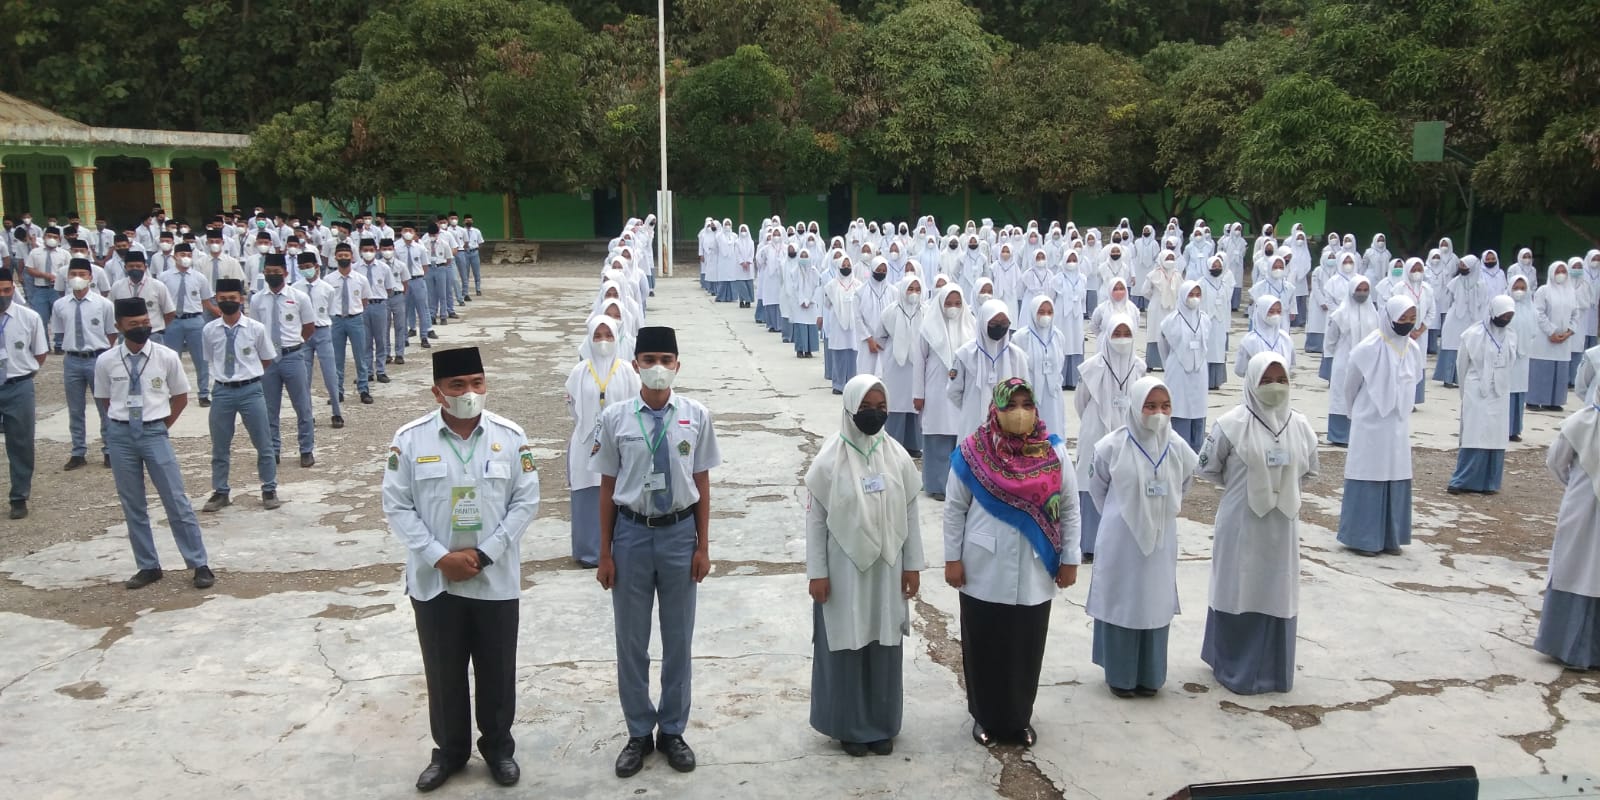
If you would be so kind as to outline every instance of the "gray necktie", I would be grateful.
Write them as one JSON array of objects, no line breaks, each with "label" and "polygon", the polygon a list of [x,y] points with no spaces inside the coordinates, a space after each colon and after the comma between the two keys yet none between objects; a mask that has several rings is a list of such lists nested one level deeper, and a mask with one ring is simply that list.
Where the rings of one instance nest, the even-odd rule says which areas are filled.
[{"label": "gray necktie", "polygon": [[349,286],[349,280],[348,276],[342,276],[343,285],[341,290],[343,315],[348,316],[351,312]]},{"label": "gray necktie", "polygon": [[272,293],[273,303],[272,328],[272,334],[275,342],[279,347],[283,346],[284,342],[281,325],[282,318],[281,297],[281,293]]},{"label": "gray necktie", "polygon": [[213,256],[212,263],[212,267],[211,280],[214,286],[217,280],[220,267],[220,260],[217,256]]},{"label": "gray necktie", "polygon": [[236,325],[232,327],[224,325],[224,330],[226,337],[226,348],[224,366],[224,378],[232,378],[235,370],[237,361],[235,350],[235,344],[237,329]]},{"label": "gray necktie", "polygon": [[654,509],[657,513],[664,513],[671,507],[673,492],[670,469],[670,449],[665,441],[665,416],[668,410],[664,408],[659,411],[649,411],[653,421],[651,441],[657,445],[653,454],[653,471],[665,477],[663,489],[654,492],[652,500]]},{"label": "gray necktie", "polygon": [[86,346],[86,339],[82,313],[84,303],[86,298],[75,298],[75,333],[79,352],[86,352],[90,349]]},{"label": "gray necktie", "polygon": [[179,273],[180,279],[178,292],[179,296],[178,304],[179,308],[179,313],[187,313],[187,296],[186,287],[187,271]]}]

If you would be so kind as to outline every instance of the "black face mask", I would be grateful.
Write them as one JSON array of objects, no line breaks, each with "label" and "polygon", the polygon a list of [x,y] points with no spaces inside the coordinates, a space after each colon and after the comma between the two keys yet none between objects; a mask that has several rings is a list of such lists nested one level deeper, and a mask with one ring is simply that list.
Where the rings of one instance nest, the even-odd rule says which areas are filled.
[{"label": "black face mask", "polygon": [[1504,315],[1504,316],[1493,318],[1492,322],[1496,327],[1503,328],[1507,327],[1512,321],[1514,315]]},{"label": "black face mask", "polygon": [[1213,276],[1220,276],[1223,270],[1220,268],[1210,269],[1210,274]]},{"label": "black face mask", "polygon": [[149,341],[153,331],[151,327],[147,325],[132,328],[124,332],[123,337],[136,344],[143,344]]},{"label": "black face mask", "polygon": [[281,288],[285,282],[285,275],[279,274],[264,275],[265,282],[270,288],[275,289]]},{"label": "black face mask", "polygon": [[341,268],[347,267],[351,265],[352,261],[350,258],[337,258],[336,261],[337,265]]},{"label": "black face mask", "polygon": [[1462,268],[1458,268],[1458,275],[1466,275],[1470,274],[1470,268],[1464,267],[1460,267]]},{"label": "black face mask", "polygon": [[222,314],[230,316],[239,312],[242,306],[241,302],[235,301],[218,301],[217,305]]},{"label": "black face mask", "polygon": [[953,250],[957,250],[959,247],[958,243],[953,242],[949,245],[949,249]]},{"label": "black face mask", "polygon": [[1399,336],[1409,336],[1416,324],[1412,322],[1396,322],[1392,324],[1392,330]]},{"label": "black face mask", "polygon": [[1491,270],[1498,268],[1498,262],[1485,262],[1485,268]]},{"label": "black face mask", "polygon": [[882,430],[888,420],[888,413],[884,410],[873,408],[858,410],[852,418],[855,425],[861,432],[869,436],[875,435]]},{"label": "black face mask", "polygon": [[973,243],[975,244],[969,244],[969,250],[976,250],[979,248],[979,244]]},{"label": "black face mask", "polygon": [[987,327],[987,333],[990,339],[997,342],[1002,340],[1009,331],[1009,325],[1005,323],[990,323]]},{"label": "black face mask", "polygon": [[853,268],[849,267],[844,267],[839,269],[839,274],[842,276],[847,277],[851,275]]},{"label": "black face mask", "polygon": [[886,280],[887,276],[887,272],[873,272],[872,275],[873,280],[879,282]]},{"label": "black face mask", "polygon": [[139,269],[130,269],[125,272],[127,278],[134,283],[138,283],[142,281],[145,276],[145,270]]}]

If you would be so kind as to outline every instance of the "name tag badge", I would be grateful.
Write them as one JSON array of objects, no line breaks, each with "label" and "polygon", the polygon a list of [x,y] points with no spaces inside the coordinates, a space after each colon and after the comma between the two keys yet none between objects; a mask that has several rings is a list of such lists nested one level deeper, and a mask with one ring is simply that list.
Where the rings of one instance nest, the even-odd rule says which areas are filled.
[{"label": "name tag badge", "polygon": [[883,474],[874,474],[862,478],[863,491],[868,494],[875,494],[885,492],[885,479]]},{"label": "name tag badge", "polygon": [[483,517],[478,488],[475,486],[467,485],[451,487],[451,512],[450,521],[452,534],[477,534],[483,529]]},{"label": "name tag badge", "polygon": [[1284,449],[1276,447],[1268,450],[1266,460],[1267,466],[1272,467],[1279,467],[1287,465],[1288,461],[1288,457],[1287,453]]},{"label": "name tag badge", "polygon": [[142,409],[143,403],[143,399],[141,394],[130,394],[126,399],[125,405],[128,410],[137,410]]},{"label": "name tag badge", "polygon": [[1191,339],[1189,342],[1189,349],[1197,351],[1202,349],[1203,343],[1198,339]]},{"label": "name tag badge", "polygon": [[1503,352],[1497,352],[1494,357],[1493,362],[1493,366],[1496,368],[1504,368],[1507,364],[1507,358]]},{"label": "name tag badge", "polygon": [[1131,398],[1124,396],[1117,396],[1113,401],[1114,408],[1125,411],[1131,407]]},{"label": "name tag badge", "polygon": [[1165,497],[1169,494],[1166,482],[1162,480],[1152,480],[1147,484],[1145,493],[1147,497]]},{"label": "name tag badge", "polygon": [[652,492],[665,490],[667,483],[667,474],[658,472],[649,474],[645,479],[644,490]]}]

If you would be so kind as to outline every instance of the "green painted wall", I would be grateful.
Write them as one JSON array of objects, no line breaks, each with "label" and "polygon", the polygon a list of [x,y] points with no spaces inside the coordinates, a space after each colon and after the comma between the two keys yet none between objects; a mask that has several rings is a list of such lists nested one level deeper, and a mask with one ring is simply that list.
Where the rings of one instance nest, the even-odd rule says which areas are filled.
[{"label": "green painted wall", "polygon": [[[519,202],[524,238],[531,239],[590,239],[597,238],[594,228],[594,208],[592,198],[574,194],[556,194],[520,198]],[[495,216],[498,221],[501,214],[497,211]],[[607,236],[615,236],[614,231]]]}]

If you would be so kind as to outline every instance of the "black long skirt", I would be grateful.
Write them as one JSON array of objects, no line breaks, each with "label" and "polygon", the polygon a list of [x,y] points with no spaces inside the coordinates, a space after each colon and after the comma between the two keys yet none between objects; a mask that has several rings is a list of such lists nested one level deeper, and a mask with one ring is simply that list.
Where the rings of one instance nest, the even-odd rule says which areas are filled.
[{"label": "black long skirt", "polygon": [[960,597],[961,639],[969,714],[988,732],[1001,736],[1011,736],[1029,727],[1038,688],[1050,617],[1049,602],[1033,606],[1020,606],[986,602],[962,593]]}]

